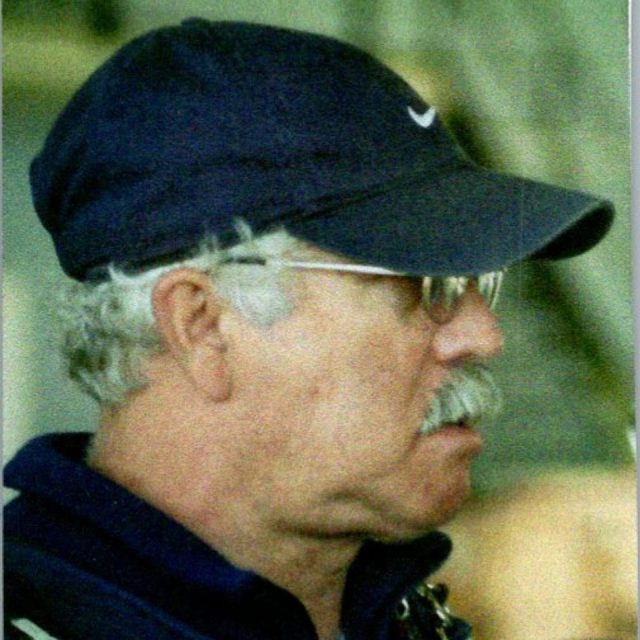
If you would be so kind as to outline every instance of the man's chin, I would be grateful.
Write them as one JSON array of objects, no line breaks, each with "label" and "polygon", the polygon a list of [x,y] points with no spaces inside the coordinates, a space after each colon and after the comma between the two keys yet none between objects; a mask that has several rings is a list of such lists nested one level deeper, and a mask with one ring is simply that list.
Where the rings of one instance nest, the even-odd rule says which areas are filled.
[{"label": "man's chin", "polygon": [[426,535],[432,531],[448,523],[454,518],[465,503],[469,496],[469,490],[457,492],[455,496],[449,496],[434,508],[425,509],[413,514],[405,514],[401,517],[394,519],[389,518],[379,530],[375,532],[372,538],[382,543],[397,543],[410,542]]}]

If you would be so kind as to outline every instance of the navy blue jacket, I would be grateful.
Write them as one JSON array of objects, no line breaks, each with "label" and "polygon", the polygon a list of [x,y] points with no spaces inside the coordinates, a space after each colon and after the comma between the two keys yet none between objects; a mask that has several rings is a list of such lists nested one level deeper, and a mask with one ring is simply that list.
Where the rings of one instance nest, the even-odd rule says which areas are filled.
[{"label": "navy blue jacket", "polygon": [[[5,484],[21,492],[5,509],[5,618],[15,638],[21,637],[9,621],[25,617],[61,640],[268,640],[315,640],[317,636],[306,610],[295,597],[253,573],[237,569],[182,526],[83,463],[89,434],[57,434],[40,437],[27,444],[5,469]],[[441,565],[450,552],[451,543],[445,535],[436,531],[421,540],[405,545],[366,544],[350,569],[344,596],[342,628],[347,640],[386,640],[397,637],[396,612],[401,598]],[[450,637],[466,638],[469,627],[458,619]]]}]

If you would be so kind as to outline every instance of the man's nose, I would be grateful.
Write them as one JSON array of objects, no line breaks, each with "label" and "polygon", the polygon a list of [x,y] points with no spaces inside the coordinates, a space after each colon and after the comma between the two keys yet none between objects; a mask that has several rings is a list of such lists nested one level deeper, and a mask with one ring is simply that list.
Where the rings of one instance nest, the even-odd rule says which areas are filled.
[{"label": "man's nose", "polygon": [[489,358],[499,354],[502,349],[504,340],[495,315],[489,308],[487,303],[477,291],[470,289],[464,293],[450,319],[438,325],[431,346],[435,357],[438,361],[445,362],[472,357]]}]

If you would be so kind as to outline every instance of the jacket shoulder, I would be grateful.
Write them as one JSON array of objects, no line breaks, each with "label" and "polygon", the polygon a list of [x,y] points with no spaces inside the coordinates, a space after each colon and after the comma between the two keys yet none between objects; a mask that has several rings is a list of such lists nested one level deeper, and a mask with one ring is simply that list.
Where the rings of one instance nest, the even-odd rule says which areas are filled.
[{"label": "jacket shoulder", "polygon": [[[160,609],[98,576],[86,572],[45,550],[26,543],[5,540],[4,579],[5,603],[5,631],[6,637],[17,640],[25,638],[41,639],[36,635],[28,635],[28,628],[39,629],[55,640],[137,640],[144,637],[159,640],[217,640],[209,635],[202,635]],[[15,623],[24,619],[35,626]]]}]

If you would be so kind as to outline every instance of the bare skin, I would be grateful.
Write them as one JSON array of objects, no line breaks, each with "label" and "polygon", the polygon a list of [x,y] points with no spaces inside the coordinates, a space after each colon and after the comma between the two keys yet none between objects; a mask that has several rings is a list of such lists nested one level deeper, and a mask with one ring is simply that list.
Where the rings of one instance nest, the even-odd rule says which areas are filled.
[{"label": "bare skin", "polygon": [[492,315],[476,292],[468,291],[454,317],[440,325],[429,320],[411,288],[399,278],[364,283],[356,277],[331,274],[300,275],[300,298],[293,314],[268,328],[254,326],[216,297],[206,275],[190,269],[178,269],[162,277],[152,294],[156,324],[167,348],[146,364],[147,386],[118,408],[104,411],[89,464],[177,520],[238,567],[250,569],[295,595],[305,606],[321,640],[334,640],[339,636],[340,608],[348,569],[365,539],[406,540],[423,534],[451,517],[467,495],[470,462],[483,445],[475,431],[419,436],[419,428],[430,401],[452,365],[467,358],[489,358],[500,350],[503,340]]}]

